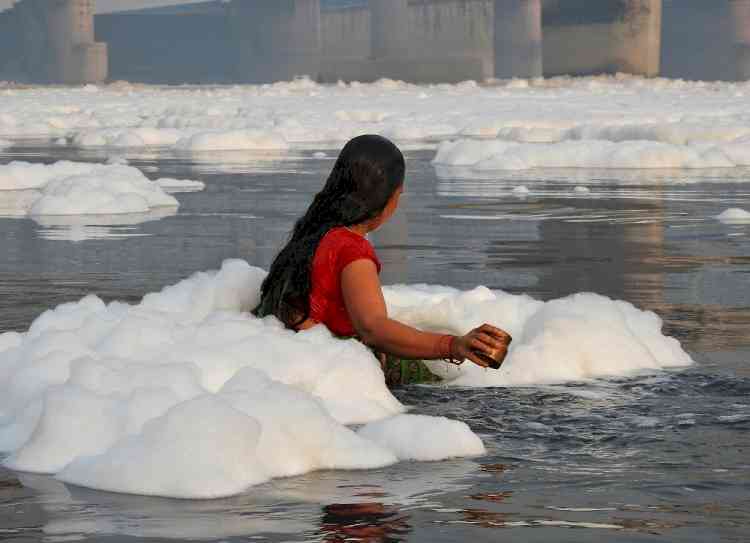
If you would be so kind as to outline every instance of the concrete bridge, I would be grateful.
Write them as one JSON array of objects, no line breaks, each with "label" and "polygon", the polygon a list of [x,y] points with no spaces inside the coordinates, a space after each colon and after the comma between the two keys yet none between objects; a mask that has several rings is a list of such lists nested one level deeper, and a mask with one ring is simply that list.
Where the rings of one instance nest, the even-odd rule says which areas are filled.
[{"label": "concrete bridge", "polygon": [[[243,59],[242,73],[252,81],[286,79],[302,73],[310,73],[323,80],[351,79],[368,80],[383,77],[419,82],[445,82],[487,78],[538,77],[551,73],[580,73],[598,71],[620,71],[651,76],[659,74],[662,0],[596,0],[606,7],[600,10],[606,16],[601,24],[555,24],[555,19],[570,9],[567,4],[579,4],[579,13],[588,8],[579,0],[393,0],[370,0],[362,5],[321,12],[321,0],[284,0],[272,3],[234,0],[231,7]],[[551,39],[550,54],[545,54],[546,42]],[[585,44],[594,44],[590,50],[584,50]],[[544,14],[552,24],[544,25]],[[554,54],[564,47],[566,54]]]},{"label": "concrete bridge", "polygon": [[[655,77],[662,72],[663,19],[671,0],[534,0],[232,0],[228,2],[205,2],[226,21],[226,49],[232,52],[232,76],[228,80],[256,83],[290,79],[303,73],[321,81],[352,80],[368,81],[384,77],[416,82],[454,82],[459,80],[623,72]],[[2,19],[20,29],[28,69],[36,80],[69,84],[97,82],[107,79],[107,45],[94,39],[94,0],[22,0]],[[711,0],[728,31],[723,33],[732,54],[736,79],[750,79],[750,0]]]}]

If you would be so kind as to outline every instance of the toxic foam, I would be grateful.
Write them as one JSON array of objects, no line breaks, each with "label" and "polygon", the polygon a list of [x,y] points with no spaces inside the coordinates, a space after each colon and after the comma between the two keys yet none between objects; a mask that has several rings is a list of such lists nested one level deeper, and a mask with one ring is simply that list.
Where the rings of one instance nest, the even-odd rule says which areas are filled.
[{"label": "toxic foam", "polygon": [[[495,154],[495,164],[485,163],[482,167],[513,169],[553,166],[640,167],[734,167],[750,165],[748,154],[750,83],[696,82],[621,75],[611,76],[517,80],[481,85],[470,80],[459,84],[415,85],[386,79],[368,84],[355,82],[324,86],[307,79],[272,84],[202,88],[172,88],[122,83],[85,89],[35,88],[0,90],[0,138],[46,137],[75,147],[138,148],[167,148],[184,154],[233,150],[281,153],[293,146],[338,145],[361,133],[379,133],[411,148],[432,148],[437,140],[469,138],[518,143],[517,147]],[[570,147],[560,144],[586,142]]]},{"label": "toxic foam", "polygon": [[[53,474],[62,481],[109,491],[186,498],[211,498],[236,494],[266,480],[322,469],[365,469],[385,466],[401,460],[433,460],[484,454],[483,442],[462,421],[408,414],[385,386],[380,366],[369,350],[356,341],[334,339],[322,326],[297,334],[286,330],[273,318],[257,319],[246,312],[257,303],[264,271],[238,260],[226,261],[219,271],[200,273],[146,297],[137,306],[114,301],[108,305],[92,295],[45,312],[23,333],[0,334],[0,449],[9,453],[4,465],[16,470]],[[464,292],[445,287],[399,286],[385,289],[389,308],[395,317],[422,328],[462,333],[486,320],[499,325],[515,336],[511,351],[502,371],[489,371],[467,364],[456,370],[441,361],[430,364],[449,384],[467,386],[528,385],[622,375],[693,363],[675,340],[662,335],[659,317],[628,304],[592,294],[580,294],[547,303],[484,288]]]},{"label": "toxic foam", "polygon": [[0,165],[0,208],[7,214],[36,216],[105,215],[148,213],[161,208],[178,208],[179,202],[167,192],[180,192],[204,189],[203,182],[165,178],[152,182],[137,168],[121,164],[98,164],[62,161],[48,165],[15,161],[5,165]]}]

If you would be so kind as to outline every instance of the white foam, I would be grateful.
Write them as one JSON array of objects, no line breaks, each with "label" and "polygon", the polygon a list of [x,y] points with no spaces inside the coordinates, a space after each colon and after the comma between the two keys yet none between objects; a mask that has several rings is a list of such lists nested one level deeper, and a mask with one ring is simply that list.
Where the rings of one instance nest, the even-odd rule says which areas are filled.
[{"label": "white foam", "polygon": [[86,174],[90,173],[94,168],[93,164],[62,161],[52,165],[15,161],[0,166],[0,190],[21,190],[42,188],[54,179]]},{"label": "white foam", "polygon": [[51,165],[16,162],[0,166],[0,192],[14,191],[2,194],[2,206],[9,214],[34,216],[148,214],[159,208],[175,208],[180,205],[176,199],[165,192],[164,187],[170,192],[178,192],[188,190],[200,190],[205,187],[201,182],[169,179],[150,181],[136,168],[119,164],[96,164],[61,161]]},{"label": "white foam", "polygon": [[511,348],[501,370],[486,370],[468,362],[458,367],[440,361],[428,362],[430,369],[453,385],[468,386],[515,386],[585,380],[609,376],[633,375],[642,372],[692,364],[692,360],[676,340],[661,334],[662,321],[654,312],[642,311],[623,301],[616,301],[591,293],[582,293],[544,303],[522,295],[518,296],[483,288],[462,292],[449,289],[399,287],[387,290],[386,295],[394,317],[424,329],[462,334],[485,322],[491,323],[509,332],[513,337]]},{"label": "white foam", "polygon": [[0,104],[0,136],[7,139],[29,136],[63,137],[73,145],[84,147],[177,147],[191,151],[223,149],[283,149],[287,145],[332,145],[336,147],[357,134],[378,133],[393,137],[410,149],[430,149],[438,139],[469,137],[494,138],[520,143],[554,143],[585,140],[607,141],[618,145],[635,140],[670,144],[680,149],[702,144],[722,145],[722,152],[734,163],[748,163],[747,148],[742,142],[750,136],[750,119],[747,115],[750,98],[747,83],[705,83],[619,75],[598,77],[515,80],[482,85],[470,81],[454,85],[415,85],[385,79],[369,84],[360,83],[321,85],[307,79],[257,86],[250,85],[205,88],[189,87],[172,88],[116,84],[98,87],[95,93],[79,89],[31,87],[7,93]]},{"label": "white foam", "polygon": [[262,430],[256,421],[218,399],[209,396],[178,404],[163,416],[150,421],[138,435],[123,439],[101,456],[78,458],[58,475],[62,481],[104,490],[171,497],[215,498],[237,494],[251,486],[265,481],[269,478],[258,455],[258,443]]},{"label": "white foam", "polygon": [[128,165],[128,161],[125,157],[116,155],[115,155],[108,157],[106,163],[112,165]]},{"label": "white foam", "polygon": [[567,141],[555,143],[520,143],[497,140],[477,140],[461,139],[440,144],[434,161],[435,165],[469,167],[476,171],[511,170],[525,170],[537,168],[591,168],[614,169],[685,169],[731,168],[750,165],[750,155],[744,146],[719,144],[713,145],[697,144],[681,145],[651,141],[630,141],[616,142],[597,140]]},{"label": "white foam", "polygon": [[[4,463],[11,468],[54,474],[70,483],[106,490],[186,498],[205,498],[232,495],[260,482],[319,469],[364,469],[384,466],[403,459],[432,460],[485,453],[480,439],[463,423],[440,418],[402,415],[404,408],[386,388],[381,368],[371,352],[356,340],[337,340],[322,326],[297,334],[284,329],[274,318],[258,319],[246,312],[257,304],[264,272],[239,260],[227,261],[219,271],[200,273],[146,297],[139,304],[105,303],[93,295],[42,313],[25,333],[0,334],[0,449],[12,453]],[[451,385],[478,386],[536,384],[595,378],[690,364],[691,360],[675,340],[663,336],[657,315],[589,293],[545,303],[484,288],[463,292],[446,287],[398,286],[385,289],[390,312],[399,320],[427,329],[463,333],[486,320],[506,329],[515,337],[502,371],[485,370],[467,363],[458,369],[438,361],[430,366]],[[366,424],[357,433],[346,426],[351,424]]]},{"label": "white foam", "polygon": [[239,261],[227,261],[219,272],[200,273],[159,293],[149,294],[137,307],[115,302],[107,306],[94,295],[47,312],[36,319],[26,334],[0,335],[0,449],[14,452],[4,463],[13,469],[58,474],[62,480],[99,489],[176,497],[203,498],[230,495],[272,477],[295,475],[317,469],[355,469],[381,467],[398,461],[393,452],[355,434],[344,424],[363,423],[397,414],[404,409],[386,388],[379,365],[368,349],[357,342],[335,340],[324,328],[298,334],[284,330],[274,319],[259,320],[242,311],[255,306],[264,272]]},{"label": "white foam", "polygon": [[240,131],[228,131],[202,132],[180,139],[176,144],[176,149],[194,152],[208,151],[259,150],[282,151],[288,149],[288,144],[282,137],[272,133],[257,131],[242,130]]},{"label": "white foam", "polygon": [[404,414],[363,426],[357,433],[391,451],[401,460],[433,461],[462,456],[478,456],[486,453],[483,443],[469,428],[465,423],[440,417]]},{"label": "white foam", "polygon": [[109,171],[106,179],[98,175],[84,175],[64,178],[50,182],[41,192],[40,198],[30,207],[29,214],[34,216],[51,215],[117,214],[146,213],[155,207],[179,207],[178,202],[138,172],[138,176],[133,174],[138,170],[128,169],[131,171],[113,172]]},{"label": "white foam", "polygon": [[750,212],[740,208],[730,208],[717,215],[716,219],[723,223],[730,224],[735,224],[750,223]]},{"label": "white foam", "polygon": [[72,143],[79,147],[98,147],[121,148],[173,146],[185,135],[180,130],[145,127],[129,128],[118,128],[106,128],[87,130],[73,134]]},{"label": "white foam", "polygon": [[193,192],[205,190],[206,184],[200,181],[167,178],[160,178],[155,181],[156,184],[168,193]]}]

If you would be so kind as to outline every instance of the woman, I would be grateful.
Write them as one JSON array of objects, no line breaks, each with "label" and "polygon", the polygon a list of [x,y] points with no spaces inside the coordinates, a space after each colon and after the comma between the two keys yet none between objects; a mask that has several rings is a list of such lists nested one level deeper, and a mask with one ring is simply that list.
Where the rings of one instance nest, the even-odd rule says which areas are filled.
[{"label": "woman", "polygon": [[489,365],[479,355],[499,351],[504,358],[511,336],[487,323],[463,336],[442,335],[421,331],[389,318],[379,279],[380,263],[373,248],[365,236],[386,222],[396,210],[403,190],[405,163],[403,155],[393,143],[381,136],[365,135],[354,138],[345,145],[324,187],[316,196],[305,214],[296,223],[290,240],[276,257],[261,288],[261,302],[254,312],[259,317],[275,315],[290,329],[301,330],[322,324],[337,336],[357,338],[379,352],[406,359],[446,359],[458,363],[469,360],[483,367]]}]

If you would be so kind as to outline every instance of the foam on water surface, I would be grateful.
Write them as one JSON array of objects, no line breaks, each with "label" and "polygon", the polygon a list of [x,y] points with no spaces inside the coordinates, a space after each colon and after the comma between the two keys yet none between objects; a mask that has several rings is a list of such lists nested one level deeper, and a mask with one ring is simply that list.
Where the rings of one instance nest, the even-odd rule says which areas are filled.
[{"label": "foam on water surface", "polygon": [[620,75],[578,78],[564,77],[504,82],[416,85],[386,79],[368,84],[359,83],[322,85],[307,79],[264,85],[168,88],[144,85],[119,84],[99,87],[92,93],[81,89],[35,88],[6,90],[0,96],[0,134],[1,138],[46,137],[80,147],[139,148],[165,148],[192,153],[221,150],[263,150],[283,153],[288,147],[332,145],[336,146],[361,133],[378,133],[393,138],[408,149],[431,149],[440,140],[463,138],[489,138],[518,145],[494,167],[515,168],[598,164],[602,167],[632,167],[642,161],[645,167],[727,167],[750,164],[746,143],[750,135],[748,83],[704,83]]},{"label": "foam on water surface", "polygon": [[205,187],[201,182],[185,180],[163,179],[152,182],[137,168],[121,164],[99,164],[62,161],[48,165],[14,161],[5,165],[0,165],[0,205],[8,214],[37,216],[146,214],[161,208],[178,208],[179,202],[166,192],[182,192],[188,190],[201,190]]},{"label": "foam on water surface", "polygon": [[482,140],[461,139],[442,143],[433,162],[437,165],[467,167],[475,171],[524,170],[539,168],[656,169],[709,169],[743,167],[750,166],[750,148],[746,139],[729,143],[705,144],[677,144],[643,140],[617,142],[597,140],[567,141],[552,143],[521,143],[498,140]]},{"label": "foam on water surface", "polygon": [[730,224],[741,224],[750,223],[750,212],[740,208],[729,208],[716,216],[716,219],[723,223]]},{"label": "foam on water surface", "polygon": [[[108,303],[93,295],[44,312],[25,332],[0,334],[0,449],[10,453],[4,463],[13,469],[54,474],[65,482],[111,491],[188,498],[211,498],[239,493],[262,481],[322,469],[365,469],[385,466],[401,460],[434,460],[484,454],[483,442],[461,421],[408,414],[386,387],[380,365],[368,349],[355,340],[338,340],[322,326],[297,334],[284,329],[274,318],[258,319],[246,312],[257,304],[264,271],[234,259],[217,271],[200,273],[156,293],[149,294],[138,304]],[[675,340],[662,335],[659,317],[628,304],[592,294],[581,294],[546,303],[481,287],[467,292],[438,286],[399,286],[384,289],[393,316],[421,328],[462,334],[487,320],[511,332],[515,341],[501,371],[484,370],[469,363],[457,368],[438,361],[430,366],[452,386],[536,385],[624,375],[693,363]],[[350,425],[364,424],[354,432]]]},{"label": "foam on water surface", "polygon": [[486,370],[468,362],[458,367],[441,362],[428,362],[431,370],[456,386],[517,386],[585,380],[609,376],[632,375],[645,371],[689,365],[693,361],[676,340],[662,335],[662,320],[653,312],[641,311],[626,301],[617,301],[592,293],[581,293],[548,302],[541,302],[524,295],[512,295],[482,287],[464,292],[442,287],[392,287],[386,294],[392,314],[397,318],[420,328],[462,334],[485,322],[495,324],[512,335],[513,341],[508,355],[500,371]]},{"label": "foam on water surface", "polygon": [[156,184],[165,191],[169,193],[190,192],[202,191],[206,187],[205,183],[198,181],[170,178],[161,178],[155,181]]}]

